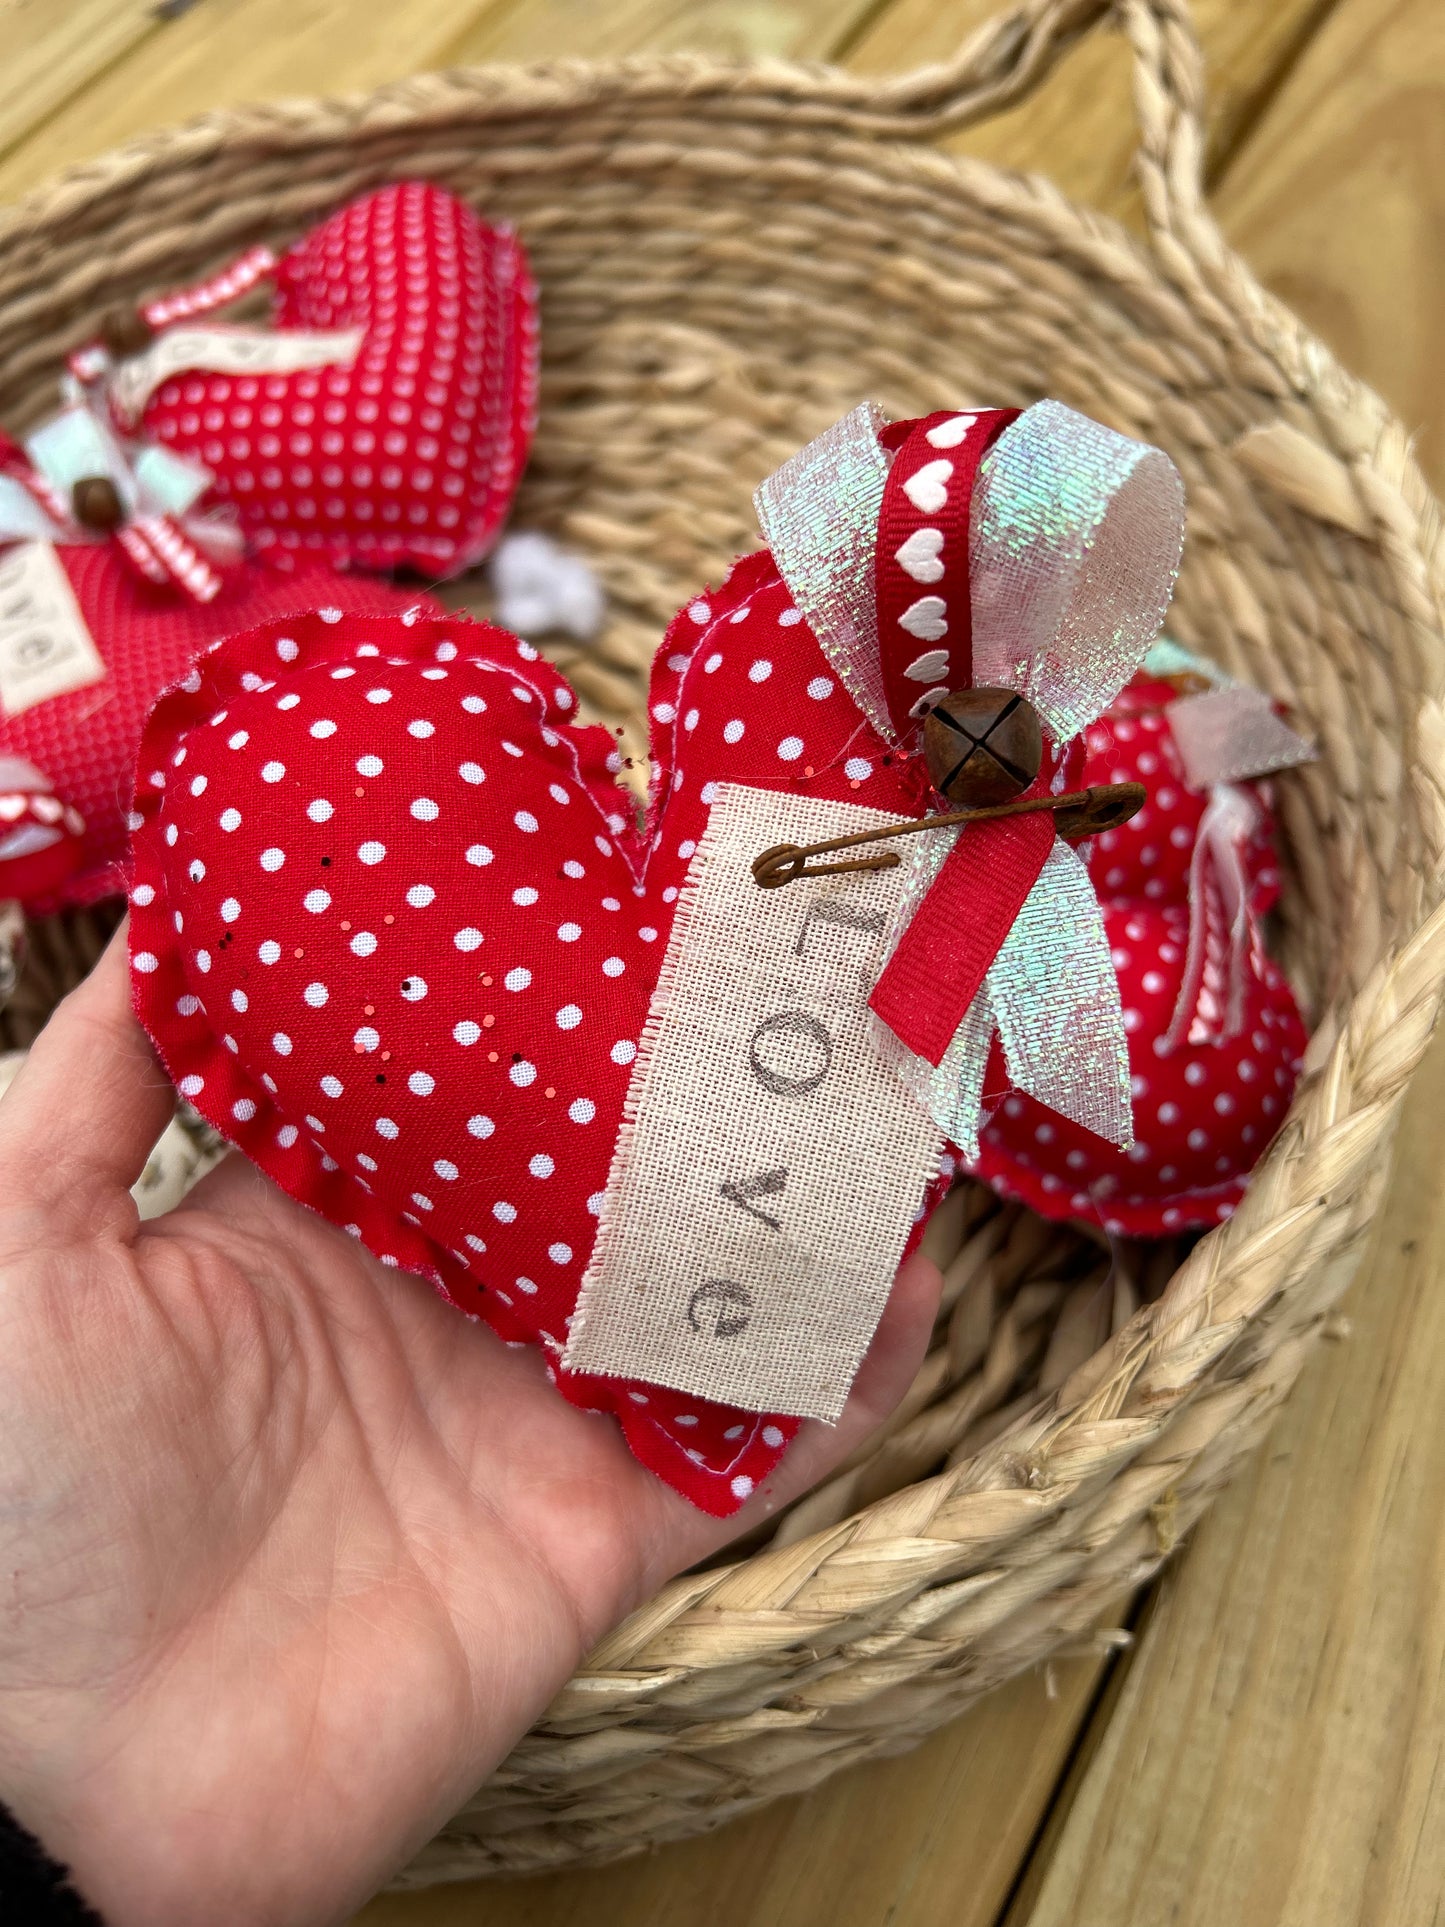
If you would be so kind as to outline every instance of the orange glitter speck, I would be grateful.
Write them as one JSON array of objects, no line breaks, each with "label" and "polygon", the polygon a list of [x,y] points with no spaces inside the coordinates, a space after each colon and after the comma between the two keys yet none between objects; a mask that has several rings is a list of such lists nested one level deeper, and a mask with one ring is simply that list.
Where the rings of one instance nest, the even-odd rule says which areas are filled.
[{"label": "orange glitter speck", "polygon": [[803,772],[805,777],[812,778],[815,774],[814,766],[807,765]]},{"label": "orange glitter speck", "polygon": [[556,1094],[555,1087],[545,1087],[545,1096],[549,1099],[555,1098]]},{"label": "orange glitter speck", "polygon": [[364,1054],[366,1046],[359,1042],[355,1042],[353,1048],[355,1054]]},{"label": "orange glitter speck", "polygon": [[489,974],[483,973],[479,979],[484,987],[491,987],[493,983],[493,977]]},{"label": "orange glitter speck", "polygon": [[381,1052],[381,1061],[386,1062],[391,1061],[392,1054],[389,1050]]},{"label": "orange glitter speck", "polygon": [[302,959],[304,956],[304,950],[298,946],[293,953],[295,959]]},{"label": "orange glitter speck", "polygon": [[368,1003],[368,1004],[364,1006],[364,1014],[370,1016],[374,1014],[375,1008],[373,1004]]},{"label": "orange glitter speck", "polygon": [[363,787],[357,786],[355,789],[354,793],[357,798],[364,798],[365,792]]},{"label": "orange glitter speck", "polygon": [[494,1026],[496,1020],[494,1014],[488,1014],[483,1017],[482,1022],[483,1028],[490,1028]]},{"label": "orange glitter speck", "polygon": [[342,931],[350,931],[352,927],[351,920],[341,920],[340,927]]},{"label": "orange glitter speck", "polygon": [[860,779],[849,779],[849,785],[852,790],[856,791],[861,787],[861,783]]},{"label": "orange glitter speck", "polygon": [[386,925],[394,924],[395,918],[393,914],[386,914],[383,920]]},{"label": "orange glitter speck", "polygon": [[492,1051],[487,1054],[488,1063],[496,1063],[498,1060],[498,1053]]}]

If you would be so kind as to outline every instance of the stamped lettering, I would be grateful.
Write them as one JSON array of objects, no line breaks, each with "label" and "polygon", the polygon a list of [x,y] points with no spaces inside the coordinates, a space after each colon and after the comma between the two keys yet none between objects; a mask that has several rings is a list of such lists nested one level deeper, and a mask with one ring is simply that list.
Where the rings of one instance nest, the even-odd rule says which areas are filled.
[{"label": "stamped lettering", "polygon": [[808,843],[902,820],[858,806],[724,784],[693,862],[626,1104],[631,1122],[614,1155],[598,1238],[564,1356],[574,1369],[635,1378],[748,1408],[835,1420],[878,1320],[924,1187],[937,1165],[943,1137],[877,1050],[867,1006],[906,869],[802,880],[785,892],[758,890],[750,870],[756,852],[779,842]]},{"label": "stamped lettering", "polygon": [[0,702],[7,717],[14,717],[44,701],[105,679],[106,669],[55,549],[46,541],[24,541],[0,552]]},{"label": "stamped lettering", "polygon": [[780,1168],[762,1173],[749,1179],[725,1181],[719,1186],[720,1194],[751,1214],[774,1231],[782,1230],[781,1220],[761,1208],[754,1200],[780,1194],[786,1189],[787,1171]]}]

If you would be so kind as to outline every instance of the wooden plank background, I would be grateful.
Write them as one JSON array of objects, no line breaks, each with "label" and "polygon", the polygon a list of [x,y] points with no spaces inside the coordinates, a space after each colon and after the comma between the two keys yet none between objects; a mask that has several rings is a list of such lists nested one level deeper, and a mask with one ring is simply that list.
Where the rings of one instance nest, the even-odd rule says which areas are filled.
[{"label": "wooden plank background", "polygon": [[[1227,1927],[1405,1927],[1439,1919],[1445,1884],[1445,1533],[1445,1195],[1445,1042],[1418,1081],[1392,1192],[1338,1339],[1314,1361],[1267,1447],[1139,1610],[1137,1644],[1118,1664],[1092,1649],[1020,1679],[904,1759],[865,1766],[715,1834],[606,1871],[379,1898],[354,1927],[704,1927]],[[241,99],[363,88],[421,68],[490,60],[678,49],[835,59],[863,71],[889,71],[946,55],[994,10],[985,0],[377,0],[0,0],[0,196],[14,197],[51,171],[152,126]],[[1435,335],[1445,302],[1445,9],[1440,0],[1196,0],[1210,70],[1209,177],[1224,228],[1274,288],[1401,413],[1437,480],[1445,475],[1445,387]],[[1128,63],[1116,38],[1100,33],[1073,50],[1035,100],[954,143],[989,160],[1049,172],[1067,192],[1135,223]]]}]

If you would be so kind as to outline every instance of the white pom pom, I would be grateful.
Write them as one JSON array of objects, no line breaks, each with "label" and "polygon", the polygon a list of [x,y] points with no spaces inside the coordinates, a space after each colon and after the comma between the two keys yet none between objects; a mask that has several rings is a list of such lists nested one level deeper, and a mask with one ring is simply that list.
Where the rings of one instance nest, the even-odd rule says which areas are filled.
[{"label": "white pom pom", "polygon": [[606,611],[602,589],[590,566],[580,557],[563,549],[541,532],[523,532],[506,535],[493,553],[490,569],[499,623],[523,639],[561,632],[581,641],[592,641],[600,631]]}]

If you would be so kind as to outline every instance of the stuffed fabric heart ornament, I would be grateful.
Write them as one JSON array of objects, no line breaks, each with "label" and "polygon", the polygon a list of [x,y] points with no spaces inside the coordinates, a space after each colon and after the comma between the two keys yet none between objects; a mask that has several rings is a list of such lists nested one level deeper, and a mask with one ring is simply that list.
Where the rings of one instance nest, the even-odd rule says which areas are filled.
[{"label": "stuffed fabric heart ornament", "polygon": [[[424,182],[404,182],[360,196],[303,237],[276,262],[258,249],[201,288],[158,299],[141,312],[155,339],[137,357],[110,370],[101,356],[90,371],[106,388],[117,425],[202,461],[214,476],[212,499],[233,507],[253,551],[278,568],[293,570],[308,561],[385,572],[405,565],[436,578],[458,573],[488,552],[508,512],[535,424],[538,354],[536,295],[521,242],[509,229],[490,227],[457,197]],[[198,325],[198,318],[247,289],[274,267],[275,305],[271,331]]]},{"label": "stuffed fabric heart ornament", "polygon": [[[1046,1217],[1087,1217],[1119,1235],[1156,1236],[1220,1222],[1236,1209],[1255,1163],[1285,1114],[1299,1076],[1307,1034],[1290,986],[1265,949],[1259,920],[1277,901],[1280,889],[1272,805],[1267,782],[1192,786],[1169,715],[1181,696],[1176,681],[1141,672],[1088,732],[1084,779],[1092,784],[1140,783],[1148,800],[1129,822],[1094,839],[1087,858],[1101,901],[1129,1033],[1135,1142],[1122,1153],[1019,1093],[1007,1095],[981,1138],[977,1174]],[[1288,743],[1282,762],[1301,760]]]},{"label": "stuffed fabric heart ornament", "polygon": [[[666,768],[645,838],[637,833],[607,732],[570,726],[573,694],[527,645],[468,620],[305,618],[251,630],[220,645],[154,710],[142,750],[130,940],[136,1007],[183,1095],[276,1181],[392,1263],[426,1274],[464,1311],[482,1314],[504,1338],[542,1344],[569,1399],[616,1413],[635,1454],[704,1509],[734,1511],[777,1462],[797,1423],[557,1365],[595,1236],[628,1086],[689,859],[708,816],[706,769],[786,785],[799,756],[775,728],[779,695],[804,706],[821,762],[852,744],[822,781],[833,793],[903,793],[824,668],[767,557],[740,567],[732,599],[713,616],[700,601],[679,619],[657,671],[654,706]],[[676,767],[675,742],[694,744],[691,783]]]},{"label": "stuffed fabric heart ornament", "polygon": [[285,580],[249,565],[216,603],[199,605],[137,580],[114,556],[94,546],[56,549],[55,553],[95,646],[100,672],[93,680],[0,719],[0,752],[21,757],[43,770],[58,795],[85,819],[80,856],[65,872],[23,892],[32,915],[90,903],[123,891],[128,831],[126,800],[135,780],[140,732],[158,691],[185,673],[192,661],[232,622],[264,619],[309,603],[355,611],[398,611],[418,605],[415,594],[403,595],[383,584],[356,582],[314,567]]},{"label": "stuffed fabric heart ornament", "polygon": [[[123,889],[128,807],[142,726],[159,692],[186,672],[195,657],[230,629],[305,606],[370,611],[436,608],[429,598],[341,576],[314,564],[288,579],[232,554],[223,569],[213,569],[184,526],[165,516],[126,515],[107,530],[88,529],[74,519],[64,461],[46,468],[31,466],[22,450],[0,436],[0,544],[0,626],[0,757],[17,758],[40,772],[55,802],[32,801],[31,814],[53,807],[64,811],[41,852],[36,843],[48,827],[37,819],[9,886],[35,914],[95,901]],[[53,431],[60,431],[71,456],[78,438],[85,465],[111,466],[117,507],[136,492],[134,475],[146,471],[147,451],[132,464],[109,438],[87,435],[87,411],[73,409],[28,444],[37,461],[51,462]],[[169,568],[160,562],[161,544],[172,559]]]}]

